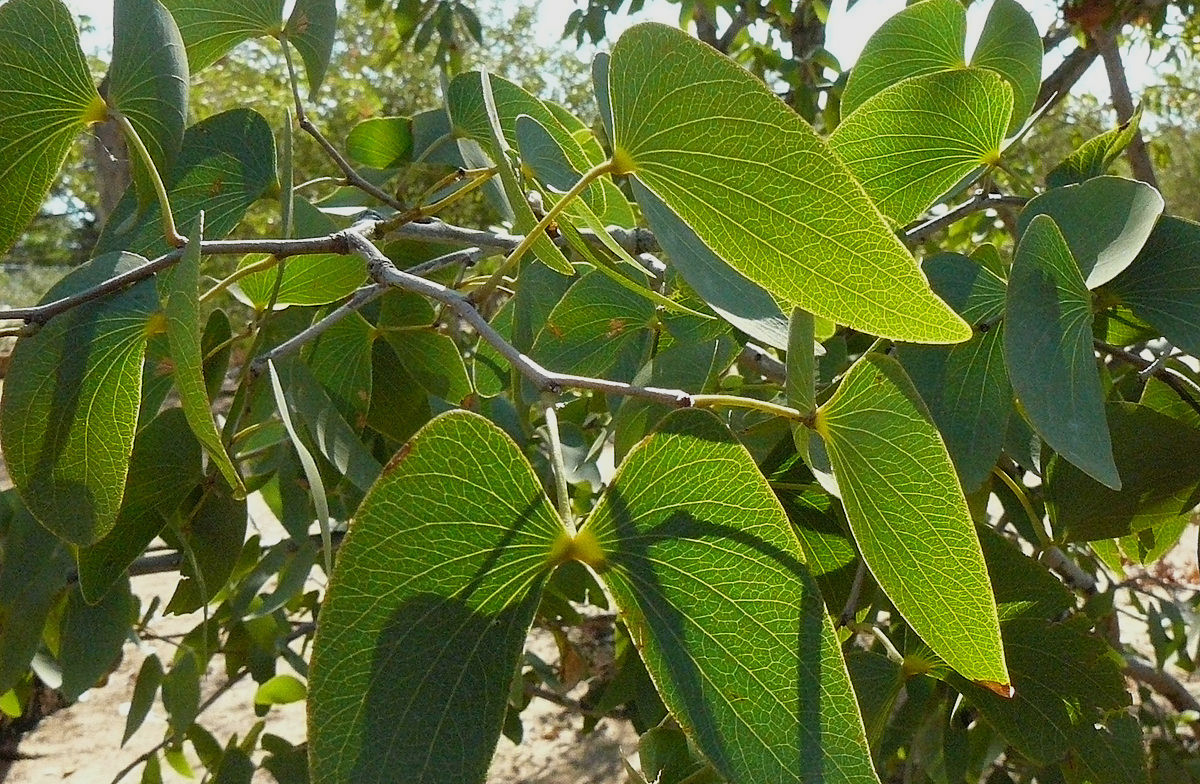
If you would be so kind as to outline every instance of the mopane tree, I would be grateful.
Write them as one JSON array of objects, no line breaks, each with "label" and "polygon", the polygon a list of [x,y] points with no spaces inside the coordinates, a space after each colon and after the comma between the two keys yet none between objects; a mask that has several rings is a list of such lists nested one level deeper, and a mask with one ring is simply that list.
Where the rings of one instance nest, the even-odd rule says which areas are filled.
[{"label": "mopane tree", "polygon": [[[127,740],[159,699],[170,721],[162,744],[141,759],[146,782],[196,756],[215,781],[249,781],[255,755],[279,782],[483,782],[499,736],[521,738],[521,710],[544,695],[598,719],[630,720],[641,736],[633,782],[1150,782],[1195,780],[1195,700],[1166,667],[1193,668],[1195,633],[1179,606],[1146,589],[1139,575],[1180,540],[1200,493],[1200,226],[1173,216],[1152,183],[1107,173],[1140,139],[1138,115],[1039,168],[1034,185],[1007,165],[1046,104],[1041,33],[1017,0],[994,0],[978,41],[969,42],[959,0],[924,0],[883,21],[844,79],[786,82],[724,56],[740,34],[634,25],[592,63],[595,125],[501,77],[456,69],[455,32],[480,33],[469,3],[399,3],[394,9],[419,47],[440,36],[441,106],[416,115],[365,118],[343,138],[327,138],[306,110],[321,94],[339,27],[335,0],[258,0],[230,7],[219,0],[115,0],[113,53],[103,92],[87,69],[72,18],[59,0],[9,0],[0,5],[0,248],[17,242],[86,127],[113,120],[131,152],[132,181],[85,262],[32,306],[0,311],[16,339],[0,402],[0,440],[14,488],[4,494],[0,570],[0,708],[19,716],[38,678],[73,700],[104,677],[141,616],[129,576],[167,568],[181,576],[165,611],[201,617],[170,660],[146,659],[128,715]],[[188,124],[190,79],[252,37],[280,46],[294,101],[269,114],[233,105]],[[218,653],[231,677],[253,677],[260,705],[308,699],[309,741],[296,747],[255,725],[223,747],[203,726],[198,680]],[[327,153],[331,188],[312,200],[297,194],[292,153],[297,130]],[[446,208],[482,194],[503,226],[459,226],[440,219]],[[247,502],[258,494],[288,535],[272,545],[247,534]],[[599,621],[613,637],[607,656],[589,657],[570,630]],[[562,656],[550,664],[522,652],[532,626],[552,631]],[[1152,647],[1139,650],[1122,637],[1119,610],[1149,621]],[[245,217],[268,203],[278,214],[276,236],[252,236]],[[1119,14],[1081,32],[1112,46]],[[402,199],[418,174],[434,184]],[[311,640],[311,660],[289,645]]]}]

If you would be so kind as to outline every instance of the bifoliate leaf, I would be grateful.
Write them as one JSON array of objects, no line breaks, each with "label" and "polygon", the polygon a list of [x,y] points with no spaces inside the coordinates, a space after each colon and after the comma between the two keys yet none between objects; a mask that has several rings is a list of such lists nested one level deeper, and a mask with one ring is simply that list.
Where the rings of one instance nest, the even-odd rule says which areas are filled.
[{"label": "bifoliate leaf", "polygon": [[1133,140],[1139,131],[1142,110],[1140,106],[1129,120],[1115,128],[1085,142],[1047,174],[1046,183],[1051,189],[1078,183],[1103,174]]},{"label": "bifoliate leaf", "polygon": [[1200,287],[1191,284],[1200,274],[1200,224],[1172,216],[1164,216],[1159,220],[1134,262],[1108,285],[1107,290],[1112,292],[1138,316],[1159,329],[1168,340],[1192,354],[1200,354]]},{"label": "bifoliate leaf", "polygon": [[0,7],[0,107],[0,181],[6,185],[0,190],[0,253],[7,251],[37,213],[64,160],[72,142],[88,123],[105,119],[108,112],[91,79],[71,14],[60,0],[10,0]]},{"label": "bifoliate leaf", "polygon": [[[1163,210],[1164,200],[1156,189],[1142,182],[1111,176],[1101,176],[1077,185],[1071,185],[1046,191],[1030,201],[1018,216],[1018,233],[1023,233],[1035,215],[1046,214],[1053,218],[1066,240],[1089,289],[1093,289],[1113,279],[1131,264],[1144,246]],[[1114,214],[1122,215],[1119,221],[1111,219]]]},{"label": "bifoliate leaf", "polygon": [[183,410],[193,431],[209,456],[236,493],[246,494],[241,478],[227,451],[214,418],[203,373],[203,356],[201,344],[199,301],[201,246],[203,234],[203,213],[200,213],[181,260],[172,268],[157,274],[158,295],[166,318],[166,327],[174,368],[174,377]]},{"label": "bifoliate leaf", "polygon": [[168,408],[155,417],[137,433],[129,463],[129,478],[115,525],[105,537],[88,547],[77,549],[79,581],[83,596],[90,602],[98,601],[125,573],[126,569],[141,555],[190,493],[204,478],[201,448],[181,408]]},{"label": "bifoliate leaf", "polygon": [[748,452],[716,417],[696,410],[673,413],[627,457],[578,537],[596,546],[600,560],[592,564],[615,597],[624,620],[666,705],[719,773],[731,782],[877,782],[862,725],[836,637],[808,567],[781,507]]},{"label": "bifoliate leaf", "polygon": [[407,117],[373,117],[358,123],[347,136],[346,142],[347,152],[351,159],[366,166],[378,169],[387,169],[394,168],[411,160],[413,149],[413,120]]},{"label": "bifoliate leaf", "polygon": [[501,731],[510,683],[545,580],[553,564],[552,549],[567,535],[530,465],[508,437],[480,416],[459,411],[438,416],[398,452],[359,509],[339,553],[317,633],[309,681],[310,760],[314,782],[391,782],[400,770],[410,782],[482,782]]},{"label": "bifoliate leaf", "polygon": [[284,0],[243,0],[233,4],[225,0],[162,0],[163,4],[170,10],[177,24],[186,49],[190,72],[195,73],[217,61],[240,43],[251,38],[269,35],[281,30]]},{"label": "bifoliate leaf", "polygon": [[614,160],[619,170],[632,175],[679,216],[716,255],[784,303],[879,336],[913,341],[951,343],[969,339],[970,331],[951,309],[933,295],[915,263],[851,175],[816,132],[750,73],[680,30],[651,22],[630,28],[615,45],[611,62],[609,91],[614,115]]},{"label": "bifoliate leaf", "polygon": [[[239,108],[211,116],[187,128],[180,154],[172,171],[163,174],[177,226],[191,226],[202,210],[206,216],[206,238],[216,239],[226,236],[239,224],[250,205],[263,196],[276,181],[275,140],[265,118],[250,109]],[[134,189],[130,188],[122,197],[104,227],[95,249],[97,254],[123,249],[153,258],[170,250],[164,239],[159,205],[155,202],[139,212]]]},{"label": "bifoliate leaf", "polygon": [[1051,217],[1041,214],[1031,221],[1018,244],[1009,282],[1005,314],[1004,347],[1009,376],[1017,396],[1037,433],[1058,453],[1107,486],[1120,490],[1121,480],[1113,460],[1111,441],[1104,413],[1102,391],[1092,346],[1091,297],[1064,237]]},{"label": "bifoliate leaf", "polygon": [[285,28],[287,40],[297,49],[303,61],[309,86],[309,100],[314,100],[328,68],[337,31],[338,13],[336,0],[297,0]]},{"label": "bifoliate leaf", "polygon": [[[911,5],[884,22],[869,39],[851,73],[841,100],[842,115],[848,117],[875,94],[906,79],[942,71],[959,69],[966,65],[965,52],[967,24],[965,8],[956,0],[927,0]],[[1017,0],[995,0],[969,65],[994,71],[1006,80],[1012,88],[1011,116],[1007,121],[1007,135],[1014,133],[1028,117],[1040,88],[1043,47],[1037,25]]]},{"label": "bifoliate leaf", "polygon": [[970,341],[952,347],[905,345],[898,347],[897,357],[927,406],[945,442],[964,488],[974,490],[986,480],[1000,454],[1012,409],[1012,391],[1003,357],[1003,314],[1005,298],[1005,281],[985,267],[966,257],[955,254],[939,254],[925,261],[923,267],[936,293],[953,306],[962,317],[974,326],[975,333]]},{"label": "bifoliate leaf", "polygon": [[1003,691],[1009,684],[1000,638],[996,608],[979,543],[952,461],[928,412],[901,366],[894,359],[868,353],[853,366],[832,398],[819,409],[814,427],[824,440],[852,532],[867,565],[886,594],[915,631],[945,662],[965,677]]},{"label": "bifoliate leaf", "polygon": [[[171,170],[182,145],[187,116],[189,75],[184,43],[172,15],[159,0],[115,0],[113,7],[113,53],[109,74],[108,103],[126,117],[147,149],[158,175],[165,177]],[[155,191],[144,161],[135,154],[131,163],[141,205],[145,206],[155,199]]]},{"label": "bifoliate leaf", "polygon": [[1108,423],[1113,440],[1113,458],[1123,481],[1119,492],[1103,486],[1057,455],[1049,461],[1045,480],[1046,506],[1056,530],[1070,541],[1119,537],[1167,524],[1188,513],[1200,502],[1200,432],[1180,421],[1146,407],[1130,403],[1109,403],[1106,408]]},{"label": "bifoliate leaf", "polygon": [[1012,108],[1012,88],[993,71],[980,68],[966,68],[914,77],[888,87],[868,99],[836,128],[828,142],[884,215],[901,226],[918,217],[970,172],[998,160]]},{"label": "bifoliate leaf", "polygon": [[[88,303],[53,318],[37,333],[19,340],[13,352],[0,408],[0,440],[13,482],[32,513],[44,526],[73,544],[88,545],[105,535],[114,525],[121,502],[141,399],[142,366],[150,317],[157,305],[152,283],[144,281],[118,294]],[[103,255],[72,271],[47,293],[44,303],[84,290],[145,263],[141,257],[118,253]]]}]

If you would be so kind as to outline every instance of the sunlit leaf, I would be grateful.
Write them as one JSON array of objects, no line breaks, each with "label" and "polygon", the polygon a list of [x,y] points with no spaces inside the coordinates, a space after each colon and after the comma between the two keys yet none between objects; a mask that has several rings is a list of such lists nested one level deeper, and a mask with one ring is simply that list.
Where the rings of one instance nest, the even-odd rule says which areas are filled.
[{"label": "sunlit leaf", "polygon": [[668,708],[718,772],[732,782],[877,782],[838,642],[808,567],[781,507],[747,451],[718,419],[702,411],[672,413],[625,461],[580,534],[580,541],[594,542],[602,560],[594,565],[615,597],[622,616]]},{"label": "sunlit leaf", "polygon": [[394,168],[410,160],[413,152],[413,135],[412,120],[407,117],[373,117],[358,123],[347,136],[346,143],[347,152],[351,159],[366,166],[378,169],[387,169]]},{"label": "sunlit leaf", "polygon": [[749,72],[678,29],[647,22],[629,29],[613,48],[609,90],[614,116],[614,157],[619,170],[630,174],[676,213],[719,258],[789,306],[798,305],[816,314],[879,336],[925,342],[959,342],[970,337],[969,328],[931,292],[918,267],[842,163],[808,125]]},{"label": "sunlit leaf", "polygon": [[914,630],[946,663],[970,680],[1003,688],[1009,684],[993,597],[978,539],[950,457],[926,408],[897,361],[877,354],[867,354],[853,366],[832,398],[819,409],[815,427],[824,440],[855,541],[876,580]]},{"label": "sunlit leaf", "polygon": [[185,45],[191,73],[196,73],[220,59],[238,44],[251,38],[269,35],[281,29],[284,0],[241,0],[234,4],[225,0],[161,0],[174,17]]}]

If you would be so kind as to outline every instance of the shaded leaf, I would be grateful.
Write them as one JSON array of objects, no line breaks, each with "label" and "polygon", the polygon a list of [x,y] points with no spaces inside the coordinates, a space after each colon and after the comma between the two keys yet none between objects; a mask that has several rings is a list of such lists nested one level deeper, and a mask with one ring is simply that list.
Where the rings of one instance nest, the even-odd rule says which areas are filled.
[{"label": "shaded leaf", "polygon": [[385,338],[405,368],[425,391],[434,396],[456,405],[461,404],[473,391],[462,356],[455,342],[448,336],[431,330],[421,329],[404,329],[385,333]]},{"label": "shaded leaf", "polygon": [[184,556],[181,568],[182,580],[165,608],[168,613],[183,614],[198,609],[208,602],[222,589],[232,573],[243,546],[248,519],[246,500],[234,498],[229,490],[218,482],[211,486],[199,501],[177,525],[168,529]]},{"label": "shaded leaf", "polygon": [[285,28],[286,38],[299,52],[304,63],[309,89],[309,101],[315,98],[327,71],[337,30],[338,14],[336,0],[297,0]]},{"label": "shaded leaf", "polygon": [[[114,525],[121,502],[138,417],[148,321],[156,305],[153,283],[144,281],[118,294],[85,304],[55,317],[34,335],[20,339],[13,351],[0,410],[0,439],[12,481],[33,515],[56,534],[74,544],[87,545],[104,536]],[[88,289],[113,276],[140,267],[146,260],[129,254],[114,253],[101,256],[73,270],[46,294],[44,303]]]},{"label": "shaded leaf", "polygon": [[122,647],[136,619],[137,603],[126,580],[122,586],[109,591],[99,603],[89,606],[79,589],[69,593],[59,629],[59,662],[62,669],[63,679],[60,689],[67,700],[73,702],[113,669],[119,661]]},{"label": "shaded leaf", "polygon": [[142,725],[152,708],[163,678],[164,672],[159,657],[152,653],[145,658],[139,670],[133,692],[122,738],[122,747]]},{"label": "shaded leaf", "polygon": [[868,353],[851,368],[832,398],[819,409],[814,429],[823,437],[855,540],[875,579],[913,629],[946,663],[970,680],[1005,687],[1009,683],[993,597],[978,539],[950,458],[929,413],[896,360]]},{"label": "shaded leaf", "polygon": [[[1033,218],[1040,214],[1050,215],[1063,234],[1088,288],[1093,289],[1113,279],[1131,264],[1140,252],[1163,210],[1164,202],[1157,190],[1142,182],[1103,175],[1080,184],[1049,190],[1031,200],[1018,216],[1018,234],[1023,233]],[[1112,219],[1114,213],[1123,217],[1118,222]]]},{"label": "shaded leaf", "polygon": [[71,13],[60,0],[10,0],[0,8],[0,104],[6,108],[0,115],[0,179],[9,186],[0,191],[0,253],[8,250],[34,218],[61,167],[74,138],[84,129],[85,124],[106,119],[107,111],[91,79]]},{"label": "shaded leaf", "polygon": [[[482,781],[500,734],[509,686],[550,565],[551,547],[566,534],[526,459],[501,431],[477,415],[452,411],[433,420],[395,457],[359,509],[340,551],[317,633],[309,683],[312,780],[326,782],[392,781],[396,770],[404,770],[409,782]],[[378,594],[379,575],[388,575],[389,591]]]},{"label": "shaded leaf", "polygon": [[593,565],[616,599],[621,614],[668,708],[716,769],[731,782],[876,782],[858,711],[837,640],[812,577],[778,503],[748,452],[712,414],[698,411],[675,412],[626,459],[580,533],[580,541],[594,542],[603,560]]},{"label": "shaded leaf", "polygon": [[1200,287],[1192,284],[1200,273],[1200,224],[1171,216],[1163,216],[1158,222],[1134,262],[1109,284],[1109,289],[1138,316],[1155,326],[1174,344],[1193,354],[1200,354]]},{"label": "shaded leaf", "polygon": [[1112,447],[1103,407],[1103,394],[1092,348],[1090,295],[1064,237],[1050,216],[1040,215],[1032,220],[1019,242],[1010,276],[1005,314],[1004,348],[1006,362],[1013,388],[1036,432],[1058,453],[1107,486],[1118,490],[1122,484],[1112,457]]},{"label": "shaded leaf", "polygon": [[647,22],[628,29],[613,49],[609,89],[614,115],[614,159],[619,171],[631,174],[676,213],[719,258],[789,306],[798,305],[815,314],[880,336],[918,341],[957,342],[969,338],[969,329],[931,291],[916,265],[848,171],[811,128],[754,76],[681,30]]},{"label": "shaded leaf", "polygon": [[309,370],[327,391],[341,413],[352,423],[358,424],[358,418],[364,416],[369,407],[372,387],[371,360],[371,347],[374,339],[373,328],[358,312],[351,312],[320,335],[305,355]]},{"label": "shaded leaf", "polygon": [[1056,188],[1080,182],[1104,174],[1137,135],[1139,131],[1142,110],[1140,106],[1129,120],[1115,128],[1086,141],[1046,175],[1047,187]]},{"label": "shaded leaf", "polygon": [[[153,165],[161,177],[170,172],[182,145],[187,116],[189,73],[183,39],[172,15],[159,0],[113,0],[113,52],[108,77],[108,103],[126,117],[149,152]],[[142,207],[156,198],[152,179],[140,157],[132,156],[131,165]]]}]

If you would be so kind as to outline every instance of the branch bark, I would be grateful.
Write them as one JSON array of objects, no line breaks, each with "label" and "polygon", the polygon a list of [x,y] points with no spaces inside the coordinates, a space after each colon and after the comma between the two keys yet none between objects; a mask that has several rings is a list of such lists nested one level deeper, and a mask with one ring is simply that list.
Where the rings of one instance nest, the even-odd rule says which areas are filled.
[{"label": "branch bark", "polygon": [[[1106,69],[1113,103],[1119,124],[1128,123],[1135,110],[1115,31],[1106,29],[1096,33],[1095,40]],[[1134,177],[1157,188],[1158,184],[1142,134],[1139,129],[1134,135],[1126,151]]]}]

